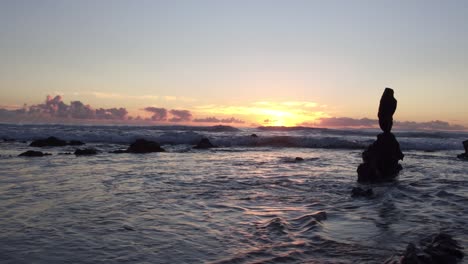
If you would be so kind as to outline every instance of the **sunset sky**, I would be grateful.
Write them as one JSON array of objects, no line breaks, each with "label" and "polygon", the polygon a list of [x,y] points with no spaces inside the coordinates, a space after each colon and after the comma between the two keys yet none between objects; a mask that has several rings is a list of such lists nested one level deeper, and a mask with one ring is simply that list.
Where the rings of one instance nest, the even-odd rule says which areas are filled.
[{"label": "sunset sky", "polygon": [[[439,120],[468,127],[468,1],[406,1],[311,1],[263,1],[257,0],[169,1],[94,1],[0,0],[0,104],[1,114],[10,116],[2,121],[22,120],[26,114],[15,116],[11,110],[43,104],[49,94],[51,100],[58,94],[71,112],[70,101],[79,101],[93,109],[125,108],[128,112],[125,118],[139,116],[151,123],[184,123],[250,125],[309,125],[326,126],[337,120],[344,126],[349,122],[366,127],[367,118],[376,119],[379,100],[385,87],[393,87],[398,104],[394,118],[399,121],[429,122]],[[59,111],[53,104],[48,111]],[[63,113],[62,119],[72,117]]]}]

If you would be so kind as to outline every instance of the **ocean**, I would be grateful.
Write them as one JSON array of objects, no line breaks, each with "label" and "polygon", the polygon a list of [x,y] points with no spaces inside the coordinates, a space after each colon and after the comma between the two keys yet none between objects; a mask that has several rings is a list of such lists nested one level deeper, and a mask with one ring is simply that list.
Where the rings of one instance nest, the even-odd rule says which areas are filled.
[{"label": "ocean", "polygon": [[[448,233],[467,250],[468,242],[468,162],[456,158],[463,150],[462,141],[468,139],[467,132],[437,132],[393,131],[404,153],[403,168],[395,182],[366,185],[358,184],[356,169],[361,162],[361,154],[365,147],[375,140],[379,130],[343,130],[308,128],[235,128],[227,126],[200,127],[178,126],[158,126],[13,125],[1,124],[0,130],[0,159],[0,263],[380,263],[393,255],[401,253],[409,243],[416,243],[426,236],[440,232]],[[36,148],[28,146],[31,140],[53,136],[66,140],[80,140],[100,151],[96,156],[62,155],[74,151],[78,146]],[[115,154],[110,151],[124,149],[138,137],[159,142],[166,152],[143,154]],[[358,186],[373,189],[374,195],[369,198],[351,196],[351,189]],[[207,137],[218,148],[198,150],[192,148],[202,137]],[[26,150],[39,150],[53,155],[43,157],[17,157]]]}]

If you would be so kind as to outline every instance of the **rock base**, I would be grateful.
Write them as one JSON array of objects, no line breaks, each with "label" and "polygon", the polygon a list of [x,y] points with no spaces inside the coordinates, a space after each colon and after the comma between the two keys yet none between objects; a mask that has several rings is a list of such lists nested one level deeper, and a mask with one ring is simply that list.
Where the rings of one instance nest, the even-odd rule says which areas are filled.
[{"label": "rock base", "polygon": [[402,160],[404,156],[400,149],[400,145],[393,134],[389,132],[385,132],[377,135],[377,140],[373,143],[363,152],[362,157],[364,162],[360,164],[357,170],[358,176],[358,182],[365,183],[374,183],[392,181],[398,174],[402,167],[397,161]]}]

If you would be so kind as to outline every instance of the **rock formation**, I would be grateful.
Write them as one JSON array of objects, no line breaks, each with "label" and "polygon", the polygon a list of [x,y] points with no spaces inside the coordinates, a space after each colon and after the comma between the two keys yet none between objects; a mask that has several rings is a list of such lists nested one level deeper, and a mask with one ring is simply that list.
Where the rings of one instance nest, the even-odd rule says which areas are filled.
[{"label": "rock formation", "polygon": [[59,139],[55,137],[47,137],[49,138],[34,140],[30,145],[30,146],[35,147],[55,147],[59,146],[76,145],[84,145],[84,143],[80,141],[74,140],[68,142],[64,140]]},{"label": "rock formation", "polygon": [[137,139],[136,141],[129,146],[125,152],[130,153],[145,153],[160,152],[164,152],[165,150],[156,142],[143,139]]},{"label": "rock formation", "polygon": [[384,264],[454,264],[458,263],[463,259],[464,255],[462,248],[450,235],[441,233],[427,237],[420,241],[420,247],[418,247],[412,243],[409,244],[402,256],[394,256],[384,262]]},{"label": "rock formation", "polygon": [[97,150],[93,148],[88,148],[84,149],[76,149],[74,153],[74,155],[78,156],[89,155],[95,155],[97,154]]},{"label": "rock formation", "polygon": [[465,153],[463,153],[457,156],[457,157],[461,159],[465,159],[468,160],[468,140],[464,140],[466,141],[463,141],[463,145],[465,150]]},{"label": "rock formation", "polygon": [[359,165],[357,170],[358,174],[358,182],[366,182],[371,183],[389,181],[394,179],[402,168],[398,161],[403,159],[404,156],[400,149],[399,143],[391,132],[391,130],[393,123],[393,115],[396,109],[397,103],[396,99],[393,96],[393,90],[389,88],[386,88],[380,101],[378,116],[379,118],[379,125],[383,132],[377,136],[377,140],[373,143],[362,153],[363,163]]},{"label": "rock formation", "polygon": [[207,149],[215,147],[217,147],[211,143],[208,138],[202,138],[199,143],[195,146],[192,148],[197,149]]},{"label": "rock formation", "polygon": [[25,152],[24,152],[18,155],[18,156],[23,157],[40,157],[44,156],[53,155],[49,153],[45,153],[38,151],[34,151],[30,150]]}]

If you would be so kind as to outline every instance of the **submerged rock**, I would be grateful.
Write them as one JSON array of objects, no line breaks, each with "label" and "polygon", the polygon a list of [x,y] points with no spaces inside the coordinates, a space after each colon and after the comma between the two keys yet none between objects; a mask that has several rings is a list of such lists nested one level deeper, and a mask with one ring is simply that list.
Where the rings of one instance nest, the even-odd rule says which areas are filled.
[{"label": "submerged rock", "polygon": [[217,147],[211,143],[208,138],[202,138],[199,143],[195,146],[192,148],[197,149],[207,149],[215,147]]},{"label": "submerged rock", "polygon": [[29,146],[36,147],[54,147],[72,145],[82,145],[86,144],[82,142],[77,140],[73,140],[68,142],[52,136],[45,139],[41,139],[35,140],[29,144],[31,145]]},{"label": "submerged rock", "polygon": [[96,149],[92,148],[89,148],[85,149],[76,149],[74,153],[74,155],[78,156],[83,155],[96,155],[98,153]]},{"label": "submerged rock", "polygon": [[53,155],[49,153],[45,153],[38,151],[34,151],[30,150],[25,152],[24,152],[18,155],[18,156],[29,157],[40,157],[44,156]]},{"label": "submerged rock", "polygon": [[354,197],[372,197],[374,194],[372,189],[370,188],[366,190],[363,189],[359,187],[354,187],[351,192],[352,193],[351,196]]},{"label": "submerged rock", "polygon": [[250,137],[255,138],[259,137],[258,136],[258,135],[254,133],[250,135]]},{"label": "submerged rock", "polygon": [[377,136],[377,140],[368,147],[362,154],[363,163],[359,165],[357,170],[358,176],[358,182],[366,182],[370,183],[390,181],[394,179],[398,174],[402,167],[398,162],[404,158],[404,156],[400,149],[400,146],[394,135],[390,132],[393,124],[393,115],[396,109],[397,102],[393,95],[393,90],[389,88],[386,88],[383,94],[380,102],[378,115],[379,119],[379,124],[383,132]]},{"label": "submerged rock", "polygon": [[[160,152],[164,152],[165,150],[156,142],[143,139],[137,139],[136,141],[129,146],[125,152],[130,153],[145,153]],[[117,153],[121,153],[119,152],[114,152]]]},{"label": "submerged rock", "polygon": [[394,256],[385,261],[384,264],[455,264],[460,262],[464,258],[464,254],[461,250],[462,248],[449,234],[438,233],[440,234],[433,235],[420,241],[420,247],[418,247],[412,243],[409,244],[402,256]]},{"label": "submerged rock", "polygon": [[300,157],[295,157],[295,159],[293,159],[297,162],[305,161],[304,160],[304,158]]}]

